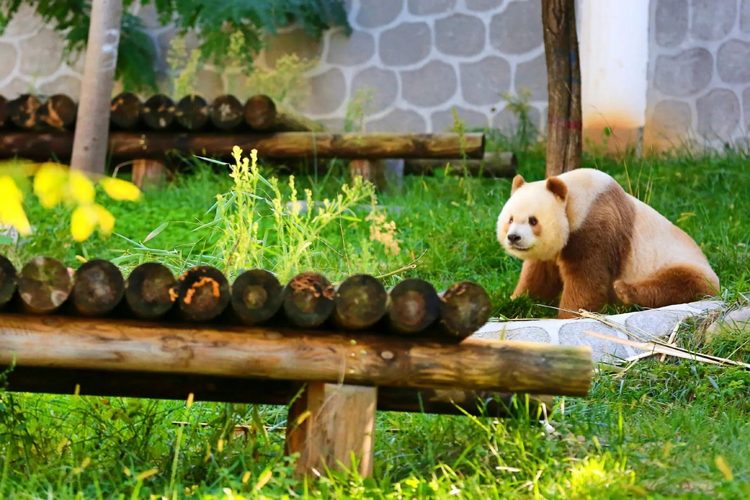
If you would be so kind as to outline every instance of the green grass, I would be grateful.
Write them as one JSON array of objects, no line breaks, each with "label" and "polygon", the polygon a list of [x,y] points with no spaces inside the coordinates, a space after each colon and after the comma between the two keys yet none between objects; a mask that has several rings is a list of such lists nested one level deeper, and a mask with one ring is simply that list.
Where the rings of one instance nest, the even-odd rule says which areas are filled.
[{"label": "green grass", "polygon": [[[282,454],[285,408],[196,403],[188,409],[184,402],[4,393],[0,405],[0,498],[221,498],[399,498],[743,498],[750,496],[750,374],[737,368],[709,367],[699,363],[643,360],[625,372],[596,375],[589,398],[559,399],[550,418],[553,434],[525,418],[503,420],[412,414],[378,413],[375,470],[371,480],[334,473],[306,486],[291,479],[291,463]],[[403,191],[379,196],[379,203],[402,210],[388,210],[402,241],[399,255],[386,255],[381,243],[370,241],[365,211],[355,220],[333,225],[324,233],[327,244],[313,251],[308,262],[337,280],[358,268],[387,274],[416,260],[417,268],[387,277],[388,285],[408,276],[422,277],[443,288],[463,278],[479,282],[491,293],[496,313],[510,317],[555,315],[554,309],[525,300],[509,301],[521,264],[504,253],[494,237],[495,220],[510,191],[510,181],[435,177],[406,177]],[[737,301],[748,288],[750,229],[750,170],[743,152],[730,152],[724,155],[664,157],[623,162],[587,156],[585,166],[601,168],[696,238],[721,278],[724,298]],[[231,180],[204,167],[163,190],[148,194],[142,204],[106,203],[117,219],[118,236],[77,245],[68,237],[66,212],[51,214],[31,205],[28,214],[40,233],[13,254],[18,262],[34,254],[54,255],[77,267],[76,255],[116,259],[128,266],[148,258],[166,258],[176,267],[212,251],[217,236],[201,225],[210,222],[216,194],[231,189]],[[728,333],[708,343],[688,324],[680,337],[689,345],[707,352],[749,360],[748,337]],[[296,183],[312,189],[317,200],[337,195],[345,178],[335,173],[327,177],[301,176]],[[543,178],[543,157],[535,150],[520,155],[520,171],[529,181]],[[246,439],[232,439],[233,424],[265,423]],[[170,223],[143,246],[137,245],[164,222]],[[190,422],[184,429],[171,423],[176,420]],[[156,471],[144,480],[137,477],[143,471]]]}]

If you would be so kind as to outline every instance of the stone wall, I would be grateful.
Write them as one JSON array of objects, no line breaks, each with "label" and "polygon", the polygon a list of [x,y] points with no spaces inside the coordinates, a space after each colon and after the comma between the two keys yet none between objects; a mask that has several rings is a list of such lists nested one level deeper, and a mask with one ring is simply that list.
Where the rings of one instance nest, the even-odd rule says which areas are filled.
[{"label": "stone wall", "polygon": [[648,109],[647,116],[646,141],[658,145],[673,144],[685,137],[717,144],[743,139],[750,119],[750,0],[651,0],[651,13]]}]

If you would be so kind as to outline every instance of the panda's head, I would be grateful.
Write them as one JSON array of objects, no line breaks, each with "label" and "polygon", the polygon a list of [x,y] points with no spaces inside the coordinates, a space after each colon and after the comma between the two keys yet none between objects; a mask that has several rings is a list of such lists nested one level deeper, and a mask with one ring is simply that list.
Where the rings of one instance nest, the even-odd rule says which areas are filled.
[{"label": "panda's head", "polygon": [[511,195],[499,215],[497,223],[497,239],[508,253],[523,260],[554,260],[567,243],[569,235],[569,223],[566,213],[568,191],[564,182],[555,176],[543,181],[526,183],[521,175],[517,175],[513,180]]}]

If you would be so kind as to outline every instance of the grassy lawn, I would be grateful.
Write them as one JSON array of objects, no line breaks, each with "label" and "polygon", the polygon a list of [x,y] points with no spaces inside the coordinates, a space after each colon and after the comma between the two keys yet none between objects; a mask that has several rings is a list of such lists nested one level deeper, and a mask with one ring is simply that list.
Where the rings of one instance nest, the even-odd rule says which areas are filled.
[{"label": "grassy lawn", "polygon": [[[3,393],[0,405],[0,498],[300,498],[631,498],[746,498],[750,496],[750,374],[740,369],[655,359],[641,361],[625,372],[597,374],[589,398],[558,400],[550,419],[554,432],[522,418],[508,420],[391,413],[378,414],[374,478],[369,479],[333,474],[311,485],[299,484],[290,477],[291,465],[282,455],[285,408],[197,403],[188,409],[183,402]],[[495,238],[494,222],[510,190],[510,180],[482,180],[451,177],[406,177],[403,190],[378,196],[378,203],[389,207],[386,219],[395,222],[398,253],[394,252],[385,221],[367,220],[367,209],[319,226],[315,243],[301,251],[302,235],[288,233],[295,243],[286,247],[269,207],[263,207],[258,232],[265,248],[251,248],[238,229],[227,229],[212,208],[218,194],[232,189],[232,179],[205,164],[160,191],[149,193],[139,205],[109,201],[106,205],[117,218],[116,235],[76,245],[68,234],[69,214],[63,210],[50,212],[32,204],[27,213],[39,232],[22,247],[4,250],[19,263],[33,254],[53,255],[76,267],[81,263],[76,256],[116,259],[126,269],[149,258],[167,261],[176,271],[201,260],[226,254],[227,245],[286,275],[310,266],[336,280],[358,270],[382,275],[389,286],[408,276],[425,278],[440,288],[462,279],[476,280],[490,292],[497,314],[507,317],[554,316],[555,310],[526,300],[509,301],[521,264],[504,253]],[[721,279],[725,299],[736,302],[748,288],[750,229],[750,171],[746,155],[731,151],[722,156],[653,158],[620,162],[588,156],[584,166],[601,168],[689,233],[700,243]],[[683,328],[679,341],[703,351],[750,361],[750,338],[728,334],[706,342],[696,325]],[[335,171],[327,176],[303,175],[294,179],[301,198],[309,187],[315,200],[335,199],[346,179]],[[533,151],[519,155],[520,171],[528,181],[543,178],[543,154]],[[238,440],[232,437],[233,424],[256,425],[256,432]],[[281,179],[280,193],[287,197],[292,189]],[[188,421],[188,426],[175,426],[172,421]],[[286,256],[299,251],[294,263]]]}]

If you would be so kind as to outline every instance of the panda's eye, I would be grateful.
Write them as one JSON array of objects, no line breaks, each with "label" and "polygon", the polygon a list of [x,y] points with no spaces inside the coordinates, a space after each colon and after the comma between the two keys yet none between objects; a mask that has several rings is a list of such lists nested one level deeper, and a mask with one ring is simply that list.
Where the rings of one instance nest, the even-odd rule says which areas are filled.
[{"label": "panda's eye", "polygon": [[510,216],[509,223],[513,223],[513,216]]},{"label": "panda's eye", "polygon": [[538,222],[536,218],[532,216],[532,217],[529,218],[529,224],[532,226],[536,226]]}]

